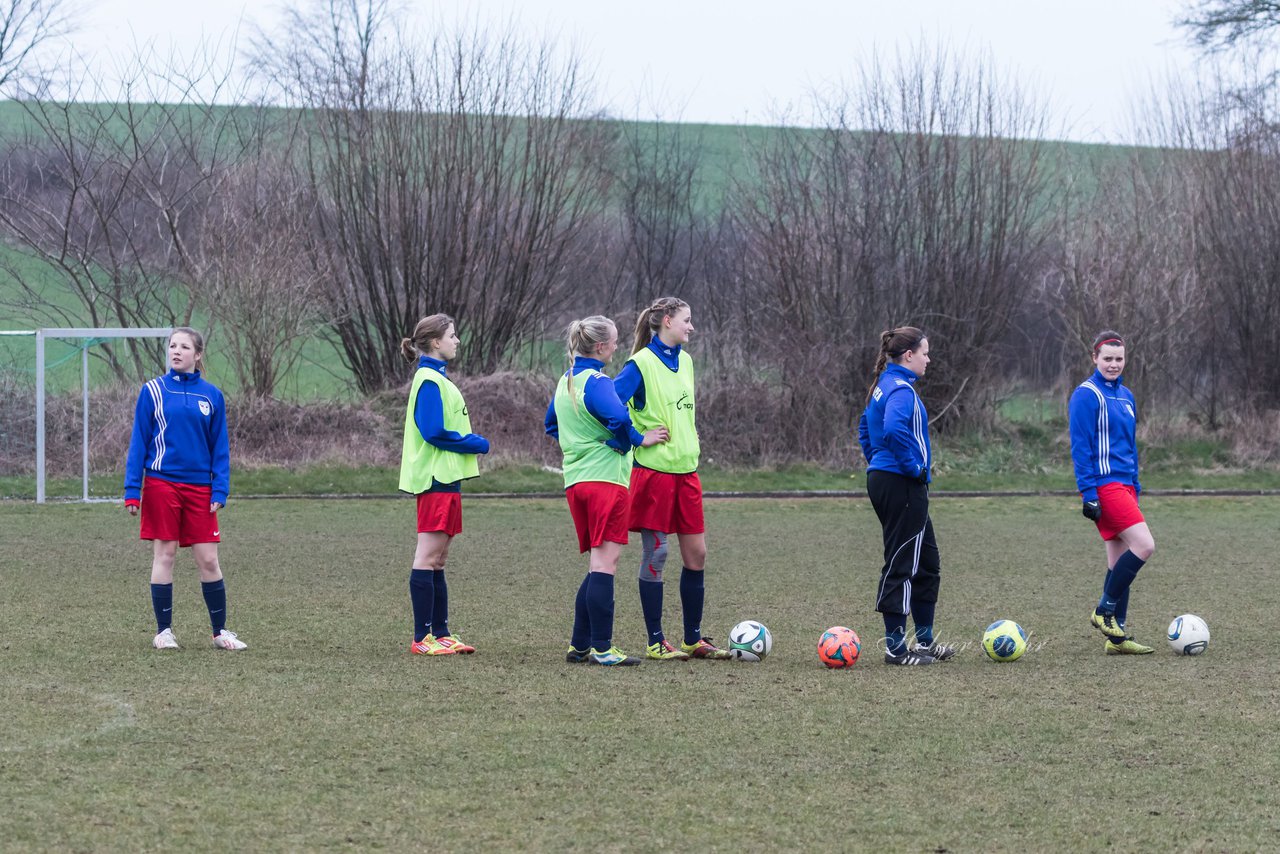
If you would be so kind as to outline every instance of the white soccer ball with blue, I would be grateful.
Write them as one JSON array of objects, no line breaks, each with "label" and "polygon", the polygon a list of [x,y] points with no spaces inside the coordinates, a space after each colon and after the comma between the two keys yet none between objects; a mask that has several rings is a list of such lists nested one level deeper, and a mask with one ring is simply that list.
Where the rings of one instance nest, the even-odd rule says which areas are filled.
[{"label": "white soccer ball with blue", "polygon": [[1209,628],[1203,619],[1193,614],[1184,614],[1174,618],[1168,628],[1167,637],[1169,643],[1175,654],[1192,656],[1202,654],[1207,649],[1210,639]]},{"label": "white soccer ball with blue", "polygon": [[736,624],[730,632],[728,649],[732,659],[743,661],[756,662],[762,661],[772,650],[772,637],[770,631],[760,622],[753,620],[746,620]]},{"label": "white soccer ball with blue", "polygon": [[983,636],[983,647],[988,657],[997,662],[1012,662],[1021,657],[1027,648],[1027,634],[1021,626],[1012,620],[1002,619],[994,622],[987,627]]}]

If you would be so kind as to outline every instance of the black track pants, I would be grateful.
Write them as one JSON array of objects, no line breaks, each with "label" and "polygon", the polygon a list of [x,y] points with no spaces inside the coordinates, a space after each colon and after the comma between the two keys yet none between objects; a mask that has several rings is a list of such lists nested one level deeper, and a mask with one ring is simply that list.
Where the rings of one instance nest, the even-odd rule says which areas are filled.
[{"label": "black track pants", "polygon": [[877,591],[876,610],[882,613],[909,615],[913,603],[937,602],[940,579],[940,559],[928,508],[928,486],[910,478],[885,471],[869,471],[867,479],[868,495],[882,526],[884,545],[884,562]]}]

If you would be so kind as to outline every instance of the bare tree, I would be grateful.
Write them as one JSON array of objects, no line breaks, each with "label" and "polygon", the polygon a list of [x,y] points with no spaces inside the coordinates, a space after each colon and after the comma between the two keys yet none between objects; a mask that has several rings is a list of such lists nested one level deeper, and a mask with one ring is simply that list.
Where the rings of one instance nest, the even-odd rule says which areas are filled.
[{"label": "bare tree", "polygon": [[41,46],[71,32],[74,28],[72,7],[64,0],[0,0],[0,89],[24,76],[30,61]]},{"label": "bare tree", "polygon": [[1070,172],[1093,182],[1091,193],[1062,208],[1056,242],[1044,281],[1047,288],[1036,306],[1061,325],[1059,375],[1054,378],[1069,385],[1079,381],[1093,337],[1104,327],[1121,330],[1130,346],[1131,362],[1126,369],[1126,381],[1137,388],[1147,408],[1183,409],[1189,402],[1198,407],[1210,424],[1216,423],[1221,389],[1214,361],[1216,348],[1210,295],[1196,264],[1193,216],[1195,153],[1172,149],[1140,149],[1117,161],[1114,154],[1096,161],[1071,163]]},{"label": "bare tree", "polygon": [[684,294],[696,269],[697,251],[703,240],[698,208],[703,154],[702,136],[696,128],[657,121],[632,121],[618,123],[618,143],[612,175],[621,237],[619,277],[627,300],[638,307],[662,294]]},{"label": "bare tree", "polygon": [[319,16],[296,16],[286,43],[294,47],[272,65],[284,99],[305,107],[315,120],[308,134],[307,169],[319,216],[311,254],[318,269],[329,271],[325,292],[341,352],[363,391],[398,383],[403,373],[397,343],[422,314],[444,310],[458,318],[470,364],[487,371],[503,364],[526,343],[565,292],[564,274],[583,247],[586,226],[603,202],[604,135],[598,124],[582,121],[590,114],[585,83],[574,59],[560,60],[549,44],[528,46],[512,35],[462,31],[433,39],[420,49],[393,37],[394,23],[384,2],[322,3]]},{"label": "bare tree", "polygon": [[1280,3],[1272,0],[1197,0],[1186,5],[1187,13],[1176,20],[1177,24],[1188,32],[1196,45],[1210,51],[1225,50],[1261,38],[1269,38],[1280,25]]},{"label": "bare tree", "polygon": [[291,161],[287,127],[263,135],[253,152],[228,168],[199,223],[189,247],[191,256],[190,283],[206,300],[210,314],[225,331],[220,349],[229,355],[242,390],[263,397],[273,396],[279,383],[299,361],[303,345],[319,331],[322,322],[321,289],[314,267],[308,262],[307,249],[315,223],[315,210],[304,180]]},{"label": "bare tree", "polygon": [[861,402],[882,329],[909,323],[923,327],[946,360],[939,359],[927,387],[936,417],[951,419],[979,409],[984,395],[992,394],[991,367],[1010,339],[1011,322],[1035,278],[1048,228],[1044,212],[1053,200],[1046,174],[1043,112],[1017,88],[1001,81],[989,62],[967,63],[942,51],[919,51],[890,63],[874,61],[864,69],[858,87],[825,104],[826,127],[819,130],[787,129],[756,150],[754,177],[739,181],[735,197],[738,230],[747,238],[744,279],[760,283],[751,305],[758,325],[747,334],[766,336],[784,318],[794,365],[784,355],[783,376],[824,395],[839,393],[845,415]]},{"label": "bare tree", "polygon": [[[230,165],[239,159],[254,136],[256,112],[223,109],[214,103],[220,93],[215,70],[171,68],[147,71],[140,59],[137,73],[126,81],[124,101],[95,96],[88,84],[70,100],[23,99],[27,129],[22,142],[8,151],[0,165],[0,227],[53,274],[59,288],[49,293],[47,275],[32,277],[22,270],[11,269],[23,308],[56,325],[147,326],[189,322],[204,296],[190,286],[199,263],[191,251],[197,221]],[[151,369],[152,358],[131,341],[128,368],[111,346],[102,350],[118,373],[141,376]],[[181,103],[162,103],[146,96],[154,85],[176,94]]]}]

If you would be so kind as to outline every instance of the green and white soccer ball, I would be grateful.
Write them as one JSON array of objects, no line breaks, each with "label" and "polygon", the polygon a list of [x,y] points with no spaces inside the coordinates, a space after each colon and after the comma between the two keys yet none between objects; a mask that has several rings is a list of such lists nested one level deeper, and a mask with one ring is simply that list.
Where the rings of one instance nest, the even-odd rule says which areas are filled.
[{"label": "green and white soccer ball", "polygon": [[988,657],[997,662],[1012,662],[1021,657],[1027,648],[1027,635],[1021,626],[1012,620],[998,620],[987,627],[983,636],[983,647]]},{"label": "green and white soccer ball", "polygon": [[730,632],[728,649],[732,659],[743,661],[758,662],[763,660],[772,650],[772,637],[770,631],[760,622],[753,620],[746,620],[736,624]]},{"label": "green and white soccer ball", "polygon": [[1174,618],[1168,629],[1167,636],[1169,643],[1175,654],[1191,656],[1202,654],[1207,649],[1210,639],[1209,628],[1203,619],[1193,614],[1184,614]]}]

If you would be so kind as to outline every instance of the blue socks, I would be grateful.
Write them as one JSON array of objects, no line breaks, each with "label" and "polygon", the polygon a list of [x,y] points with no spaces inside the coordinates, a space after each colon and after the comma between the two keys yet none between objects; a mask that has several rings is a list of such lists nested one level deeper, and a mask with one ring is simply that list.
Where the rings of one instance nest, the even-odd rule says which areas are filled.
[{"label": "blue socks", "polygon": [[1104,591],[1097,609],[1099,613],[1116,613],[1118,622],[1120,601],[1124,597],[1127,612],[1127,594],[1132,583],[1145,561],[1137,557],[1132,551],[1126,550],[1117,560],[1114,566],[1109,572],[1104,583]]},{"label": "blue socks", "polygon": [[441,568],[433,571],[434,597],[434,605],[431,623],[431,634],[438,638],[451,636],[448,625],[448,592],[445,577],[445,570]]},{"label": "blue socks", "polygon": [[933,626],[936,602],[918,603],[912,602],[912,617],[915,624],[915,630],[916,642],[930,647],[933,642]]},{"label": "blue socks", "polygon": [[[1126,589],[1122,595],[1116,601],[1115,616],[1118,623],[1124,625],[1127,620],[1127,610],[1129,602],[1130,593],[1130,589]],[[1109,568],[1104,581],[1104,592],[1107,585],[1110,581],[1113,573],[1113,569]]]},{"label": "blue socks", "polygon": [[575,597],[574,618],[570,644],[573,649],[580,651],[588,650],[591,642],[590,633],[591,624],[587,601],[588,590],[591,574],[587,573],[584,577]]},{"label": "blue socks", "polygon": [[590,648],[603,653],[612,648],[612,634],[614,611],[614,575],[602,572],[589,572],[586,584],[586,602],[590,624]]},{"label": "blue socks", "polygon": [[226,597],[224,579],[211,582],[201,582],[203,596],[209,613],[213,635],[217,635],[225,628],[226,616]]},{"label": "blue socks", "polygon": [[648,635],[647,645],[658,643],[665,639],[662,627],[663,598],[664,590],[662,581],[649,581],[642,578],[638,583],[640,601]]},{"label": "blue socks", "polygon": [[173,583],[161,584],[151,583],[151,597],[157,625],[157,634],[171,627],[172,613]]},{"label": "blue socks", "polygon": [[684,625],[684,644],[689,645],[696,644],[701,638],[700,626],[703,614],[705,593],[704,582],[704,571],[695,571],[683,566],[679,583]]},{"label": "blue socks", "polygon": [[414,641],[418,642],[431,632],[435,596],[434,592],[433,571],[428,569],[411,569],[409,585],[414,623]]},{"label": "blue socks", "polygon": [[899,656],[905,654],[907,650],[906,643],[906,632],[907,616],[903,614],[882,613],[885,629],[885,644],[887,653],[894,656]]}]

